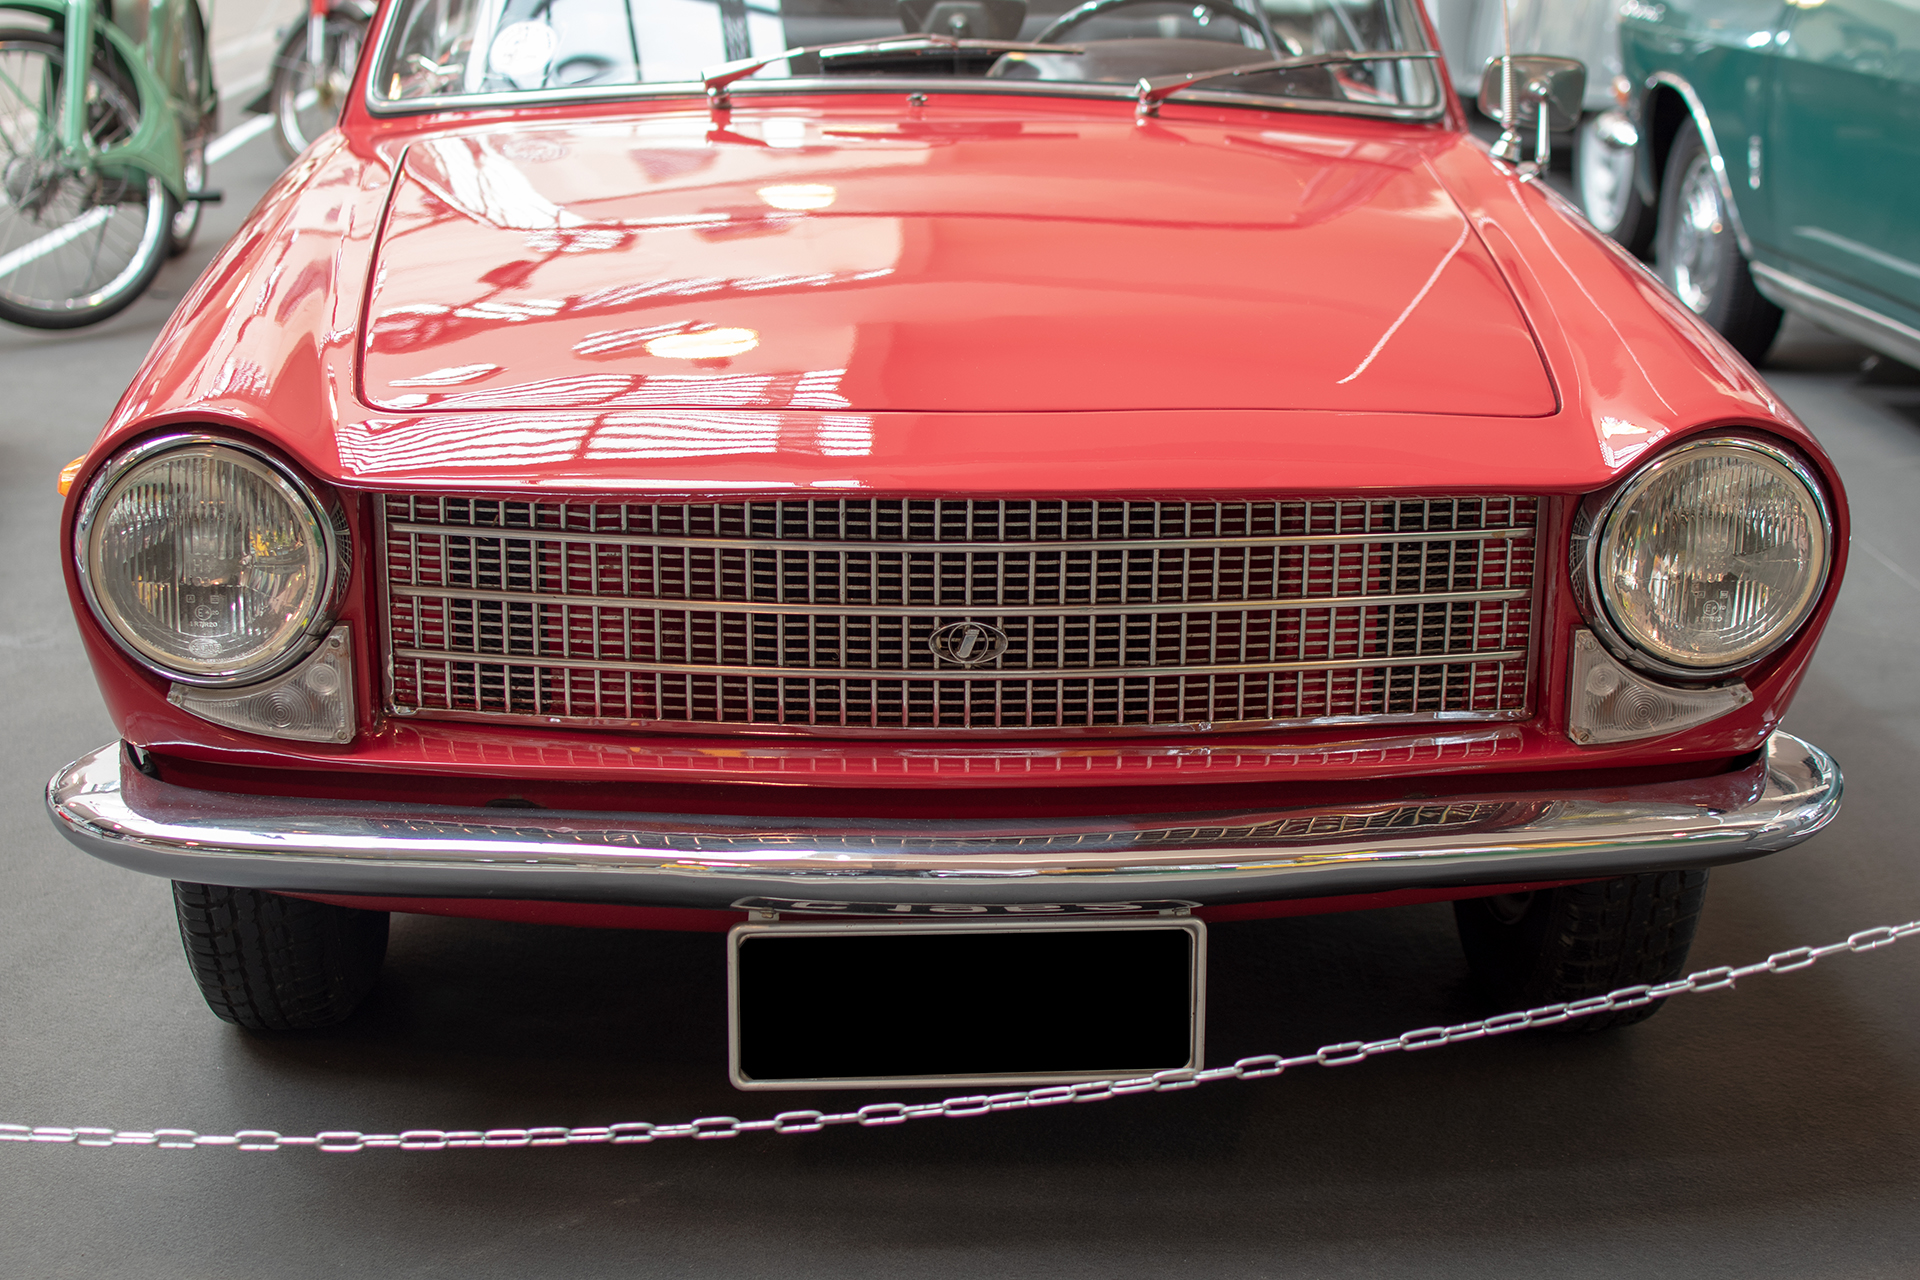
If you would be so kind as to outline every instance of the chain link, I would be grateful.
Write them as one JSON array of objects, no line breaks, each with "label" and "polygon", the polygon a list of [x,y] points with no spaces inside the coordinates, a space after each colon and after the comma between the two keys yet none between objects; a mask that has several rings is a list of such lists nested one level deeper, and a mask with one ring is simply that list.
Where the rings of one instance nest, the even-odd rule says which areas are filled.
[{"label": "chain link", "polygon": [[1299,1066],[1349,1066],[1386,1053],[1418,1051],[1551,1025],[1594,1014],[1635,1008],[1675,996],[1731,989],[1740,978],[1799,971],[1833,955],[1877,949],[1920,932],[1920,921],[1861,930],[1840,943],[1780,951],[1752,965],[1710,968],[1664,984],[1628,986],[1597,997],[1549,1005],[1454,1025],[1419,1028],[1385,1040],[1332,1044],[1299,1056],[1256,1055],[1219,1068],[1166,1070],[1142,1077],[1049,1086],[997,1094],[960,1096],[929,1103],[881,1102],[836,1114],[804,1109],[748,1122],[726,1115],[673,1124],[630,1122],[606,1126],[476,1130],[411,1130],[393,1135],[341,1130],[289,1137],[270,1130],[242,1130],[230,1135],[206,1135],[184,1129],[125,1131],[103,1128],[0,1124],[0,1142],[71,1144],[86,1147],[149,1146],[180,1151],[209,1146],[259,1152],[303,1148],[341,1154],[386,1149],[407,1151],[643,1144],[671,1139],[720,1140],[751,1133],[804,1134],[835,1126],[883,1127],[926,1118],[966,1118],[1022,1109],[1096,1102],[1137,1094],[1173,1092],[1229,1079],[1248,1080],[1272,1077]]}]

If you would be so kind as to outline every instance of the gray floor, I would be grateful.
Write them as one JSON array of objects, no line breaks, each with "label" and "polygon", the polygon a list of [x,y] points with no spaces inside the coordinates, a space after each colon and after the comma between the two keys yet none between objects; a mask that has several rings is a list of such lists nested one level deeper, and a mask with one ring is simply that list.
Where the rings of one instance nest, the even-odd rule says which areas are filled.
[{"label": "gray floor", "polygon": [[[1920,1272],[1919,940],[1720,994],[1680,999],[1644,1027],[1593,1039],[1522,1037],[1185,1094],[892,1129],[632,1148],[337,1156],[0,1145],[0,1275],[11,1277],[350,1275],[1079,1275],[1904,1276]],[[53,768],[113,736],[75,641],[57,568],[55,472],[86,446],[169,310],[211,251],[170,266],[153,297],[104,327],[65,336],[0,332],[0,713],[0,1122],[137,1128],[453,1128],[762,1115],[823,1100],[735,1094],[723,1081],[722,960],[715,940],[400,918],[384,983],[363,1015],[335,1034],[252,1039],[213,1019],[188,983],[163,884],[86,859],[57,838],[42,815],[41,788]],[[1920,502],[1920,376],[1885,365],[1863,376],[1861,350],[1796,325],[1784,338],[1769,376],[1839,458],[1855,503],[1855,560],[1836,618],[1789,724],[1835,753],[1849,776],[1846,812],[1799,851],[1715,873],[1697,964],[1736,963],[1920,914],[1914,750],[1920,743]],[[1467,1018],[1473,1009],[1446,907],[1215,928],[1210,1026],[1214,1061]],[[215,178],[237,199],[211,214],[209,243],[231,230],[277,166],[265,140],[227,161]]]}]

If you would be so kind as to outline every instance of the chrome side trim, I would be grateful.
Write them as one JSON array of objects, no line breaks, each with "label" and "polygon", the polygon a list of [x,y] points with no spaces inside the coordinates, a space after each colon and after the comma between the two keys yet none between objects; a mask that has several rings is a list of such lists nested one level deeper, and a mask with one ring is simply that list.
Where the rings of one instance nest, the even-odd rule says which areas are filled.
[{"label": "chrome side trim", "polygon": [[56,829],[85,852],[136,871],[181,880],[296,892],[411,896],[546,899],[728,909],[750,898],[802,899],[837,904],[1030,904],[1181,900],[1207,904],[1587,877],[1738,861],[1793,847],[1838,813],[1843,779],[1829,755],[1788,733],[1776,732],[1749,768],[1709,779],[1551,794],[1518,792],[1369,805],[1089,819],[866,820],[525,811],[226,794],[178,787],[140,774],[115,742],[62,769],[49,783],[48,804]]},{"label": "chrome side trim", "polygon": [[[1700,97],[1690,84],[1673,72],[1664,70],[1653,73],[1648,80],[1649,87],[1662,86],[1673,89],[1681,96],[1700,131],[1723,201],[1729,213],[1741,253],[1751,262],[1754,257],[1752,243],[1748,237],[1711,121]],[[1664,174],[1655,174],[1656,183],[1664,179]]]},{"label": "chrome side trim", "polygon": [[1920,331],[1850,300],[1813,285],[1780,269],[1756,261],[1750,264],[1757,289],[1771,301],[1845,337],[1851,338],[1909,364],[1920,365]]}]

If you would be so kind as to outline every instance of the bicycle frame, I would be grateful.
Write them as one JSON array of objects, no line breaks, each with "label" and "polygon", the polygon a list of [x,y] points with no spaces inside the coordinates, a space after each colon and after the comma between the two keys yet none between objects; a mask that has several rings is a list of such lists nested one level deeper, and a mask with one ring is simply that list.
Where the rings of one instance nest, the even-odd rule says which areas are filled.
[{"label": "bicycle frame", "polygon": [[146,42],[137,42],[120,27],[97,17],[94,0],[0,0],[0,11],[29,12],[49,19],[63,32],[65,64],[69,69],[91,67],[96,37],[105,41],[131,76],[139,113],[139,125],[126,141],[95,152],[85,134],[86,74],[68,74],[62,82],[62,101],[58,104],[55,138],[61,156],[71,164],[91,166],[107,173],[130,172],[157,177],[176,201],[185,202],[190,194],[186,186],[180,118],[183,108],[198,115],[200,104],[181,102],[153,68],[150,52],[180,38],[183,6],[196,0],[149,0]]}]

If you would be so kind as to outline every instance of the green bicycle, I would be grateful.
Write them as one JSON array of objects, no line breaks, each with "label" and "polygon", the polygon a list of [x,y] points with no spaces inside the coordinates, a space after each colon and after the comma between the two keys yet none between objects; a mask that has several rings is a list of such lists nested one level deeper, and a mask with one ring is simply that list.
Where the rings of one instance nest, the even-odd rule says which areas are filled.
[{"label": "green bicycle", "polygon": [[0,0],[0,17],[23,25],[0,25],[0,319],[45,329],[72,328],[104,320],[140,297],[168,255],[186,251],[197,228],[201,205],[219,198],[205,189],[206,147],[215,129],[218,106],[208,58],[206,24],[196,0]]}]

